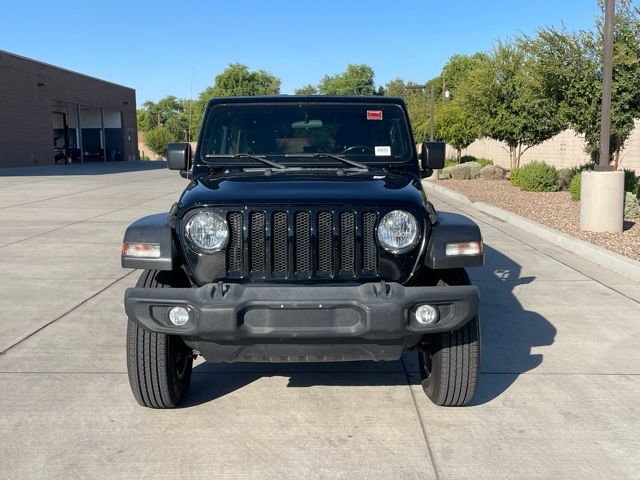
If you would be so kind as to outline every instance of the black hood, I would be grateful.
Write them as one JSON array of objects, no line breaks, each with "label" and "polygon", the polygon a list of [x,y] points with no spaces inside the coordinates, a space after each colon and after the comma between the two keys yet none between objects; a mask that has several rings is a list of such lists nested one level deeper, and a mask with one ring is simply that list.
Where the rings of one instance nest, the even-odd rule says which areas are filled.
[{"label": "black hood", "polygon": [[203,177],[193,180],[185,190],[180,200],[180,206],[183,211],[197,206],[214,205],[265,205],[288,204],[337,204],[342,205],[357,204],[380,205],[410,204],[418,208],[426,208],[428,202],[419,182],[414,176],[400,173],[377,172],[347,173],[340,175],[334,170],[324,172],[319,171],[307,172],[302,171],[275,173],[268,175],[252,172]]}]

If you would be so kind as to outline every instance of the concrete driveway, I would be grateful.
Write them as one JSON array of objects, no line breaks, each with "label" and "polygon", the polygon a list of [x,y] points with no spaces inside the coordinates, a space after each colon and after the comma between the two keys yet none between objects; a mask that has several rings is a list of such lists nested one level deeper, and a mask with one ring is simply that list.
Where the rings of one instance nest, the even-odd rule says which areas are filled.
[{"label": "concrete driveway", "polygon": [[[637,284],[485,215],[467,211],[481,225],[487,246],[487,266],[470,272],[482,291],[482,374],[473,407],[446,410],[431,405],[419,387],[415,354],[406,355],[402,362],[304,365],[237,364],[229,365],[198,364],[184,409],[156,411],[138,407],[129,391],[124,354],[126,324],[122,307],[123,290],[134,284],[139,273],[122,270],[119,264],[120,243],[125,226],[140,216],[167,210],[187,181],[151,163],[0,170],[0,479],[65,478],[241,478],[490,479],[503,478],[640,479],[640,288]],[[467,208],[435,197],[437,208],[454,211]]]}]

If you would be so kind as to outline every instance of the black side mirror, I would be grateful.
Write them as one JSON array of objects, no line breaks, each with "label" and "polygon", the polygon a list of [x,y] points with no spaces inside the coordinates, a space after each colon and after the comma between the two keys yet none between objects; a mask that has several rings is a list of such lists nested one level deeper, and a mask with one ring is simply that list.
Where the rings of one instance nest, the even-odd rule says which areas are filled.
[{"label": "black side mirror", "polygon": [[445,142],[430,141],[422,143],[422,150],[420,156],[422,167],[423,176],[426,177],[430,176],[433,170],[442,169],[445,165],[445,149],[446,145]]},{"label": "black side mirror", "polygon": [[169,170],[175,170],[186,171],[190,169],[192,156],[191,145],[185,142],[174,142],[167,145],[167,165]]}]

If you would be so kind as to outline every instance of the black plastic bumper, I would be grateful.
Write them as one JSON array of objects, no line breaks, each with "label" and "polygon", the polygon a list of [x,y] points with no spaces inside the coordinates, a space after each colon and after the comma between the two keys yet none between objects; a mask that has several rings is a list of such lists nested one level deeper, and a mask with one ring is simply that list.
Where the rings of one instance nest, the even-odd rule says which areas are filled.
[{"label": "black plastic bumper", "polygon": [[[453,330],[463,325],[477,314],[479,303],[478,288],[473,286],[405,287],[396,283],[374,283],[352,286],[335,285],[331,286],[278,285],[270,284],[256,285],[226,284],[217,283],[197,288],[175,288],[169,289],[129,288],[124,296],[127,316],[147,330],[181,336],[212,361],[301,361],[313,361],[398,358],[406,348],[415,345],[424,334]],[[435,305],[439,310],[440,320],[432,325],[419,325],[412,312],[420,304]],[[168,312],[173,306],[184,306],[189,310],[190,318],[185,326],[177,327],[170,322]]]}]

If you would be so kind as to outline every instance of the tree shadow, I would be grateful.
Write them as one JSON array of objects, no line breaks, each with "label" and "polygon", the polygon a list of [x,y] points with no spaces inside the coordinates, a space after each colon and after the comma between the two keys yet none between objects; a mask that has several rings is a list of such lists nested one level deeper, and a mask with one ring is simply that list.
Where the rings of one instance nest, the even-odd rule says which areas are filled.
[{"label": "tree shadow", "polygon": [[23,167],[18,167],[0,168],[0,177],[31,177],[35,176],[42,177],[69,176],[100,175],[150,170],[167,169],[166,161],[118,161],[116,162],[89,162],[81,164],[68,164]]},{"label": "tree shadow", "polygon": [[[514,294],[515,289],[532,283],[536,277],[520,277],[522,266],[493,248],[485,246],[486,264],[483,268],[469,270],[474,282],[481,289],[481,373],[472,405],[480,405],[491,401],[503,393],[521,374],[536,368],[543,362],[543,355],[531,353],[534,347],[551,345],[554,341],[556,330],[551,323],[540,314],[524,309]],[[390,362],[284,363],[250,363],[221,364],[203,363],[194,367],[191,387],[182,407],[187,408],[214,400],[239,389],[262,377],[277,376],[289,377],[288,387],[335,386],[377,386],[420,385],[416,352],[407,352],[400,361]]]}]

